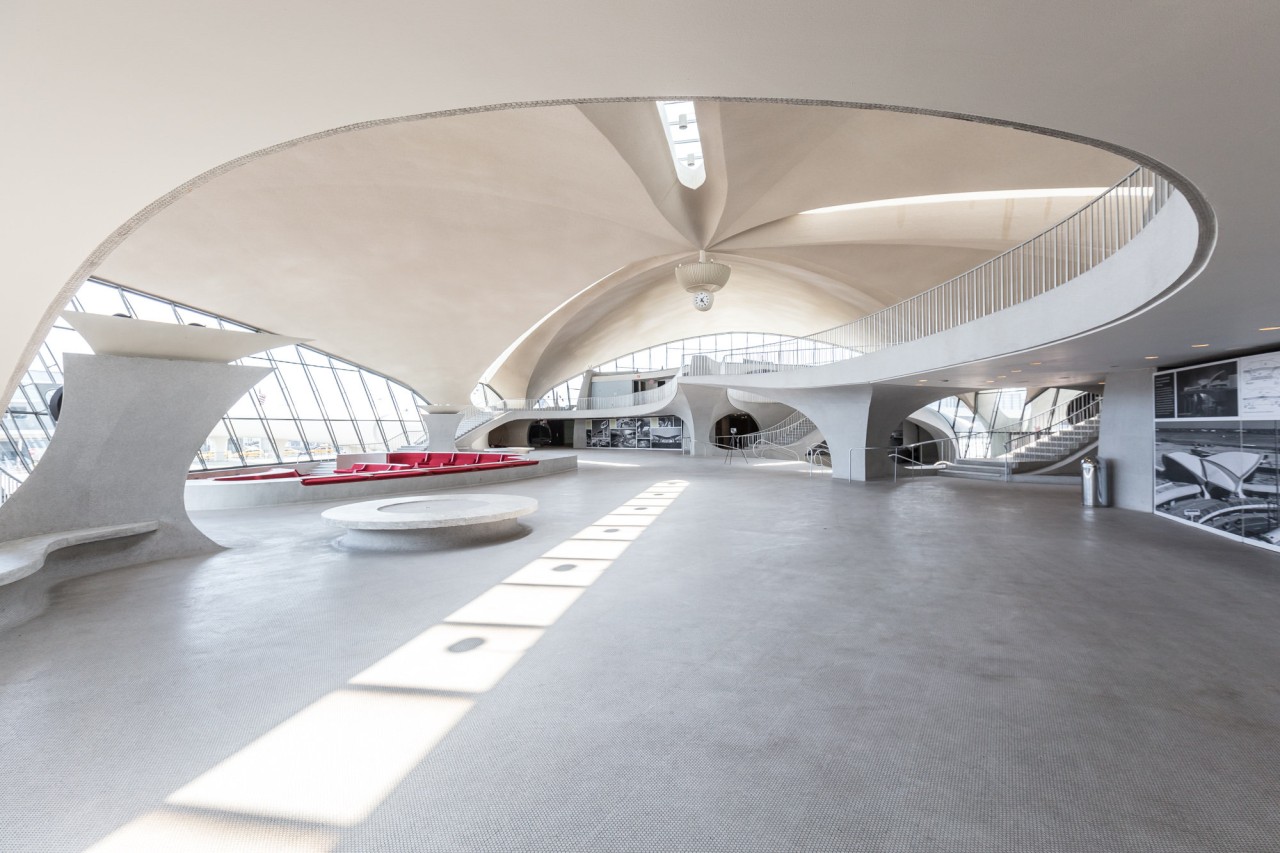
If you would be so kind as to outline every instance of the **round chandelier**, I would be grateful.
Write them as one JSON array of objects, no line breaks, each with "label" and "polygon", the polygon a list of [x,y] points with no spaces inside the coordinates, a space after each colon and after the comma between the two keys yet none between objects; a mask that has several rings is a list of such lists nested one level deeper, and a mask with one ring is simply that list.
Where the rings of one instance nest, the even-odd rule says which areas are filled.
[{"label": "round chandelier", "polygon": [[708,258],[705,251],[700,251],[698,261],[676,265],[676,279],[687,292],[694,293],[700,291],[715,292],[724,287],[730,277],[731,267],[727,265]]}]

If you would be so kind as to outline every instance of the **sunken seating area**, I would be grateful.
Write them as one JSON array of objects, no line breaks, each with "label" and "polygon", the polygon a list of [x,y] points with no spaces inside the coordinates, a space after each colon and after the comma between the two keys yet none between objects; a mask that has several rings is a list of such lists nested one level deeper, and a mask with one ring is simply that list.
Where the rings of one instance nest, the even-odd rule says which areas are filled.
[{"label": "sunken seating area", "polygon": [[387,461],[354,463],[349,468],[337,469],[331,474],[301,478],[302,485],[306,486],[405,478],[537,465],[538,461],[524,458],[520,456],[497,453],[452,453],[399,452],[387,454]]}]

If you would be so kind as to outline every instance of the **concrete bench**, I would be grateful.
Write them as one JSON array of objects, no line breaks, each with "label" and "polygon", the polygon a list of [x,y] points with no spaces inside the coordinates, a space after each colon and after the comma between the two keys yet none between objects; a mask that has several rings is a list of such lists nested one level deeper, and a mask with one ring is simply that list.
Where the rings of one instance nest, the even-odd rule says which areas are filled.
[{"label": "concrete bench", "polygon": [[412,550],[464,546],[507,537],[520,531],[519,518],[537,510],[536,499],[522,496],[491,494],[442,494],[438,495],[415,495],[361,502],[332,508],[321,513],[324,520],[347,531],[342,540],[344,545],[379,550]]},{"label": "concrete bench", "polygon": [[151,521],[80,529],[48,534],[0,543],[0,586],[18,581],[38,571],[44,564],[49,554],[54,551],[82,544],[138,535],[156,531],[159,527],[158,522]]}]

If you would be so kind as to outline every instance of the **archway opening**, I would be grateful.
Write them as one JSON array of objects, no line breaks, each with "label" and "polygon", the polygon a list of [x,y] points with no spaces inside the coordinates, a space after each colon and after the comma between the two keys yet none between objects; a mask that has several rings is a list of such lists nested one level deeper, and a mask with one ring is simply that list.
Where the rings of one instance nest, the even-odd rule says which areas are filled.
[{"label": "archway opening", "polygon": [[742,448],[748,446],[745,436],[761,431],[758,423],[751,415],[744,412],[736,412],[724,416],[715,423],[712,433],[712,440],[717,446],[729,448]]}]

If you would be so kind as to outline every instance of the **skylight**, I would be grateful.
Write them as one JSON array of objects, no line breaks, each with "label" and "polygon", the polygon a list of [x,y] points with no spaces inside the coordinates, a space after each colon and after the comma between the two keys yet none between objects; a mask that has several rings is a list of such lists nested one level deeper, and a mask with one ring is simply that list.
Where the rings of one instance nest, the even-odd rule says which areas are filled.
[{"label": "skylight", "polygon": [[865,209],[958,202],[1052,198],[1073,198],[1092,199],[1108,191],[1107,187],[1077,187],[1069,188],[1018,189],[942,194],[877,200],[838,205],[802,211],[802,215],[822,214]]},{"label": "skylight", "polygon": [[693,101],[658,101],[657,106],[672,155],[678,180],[685,186],[695,190],[702,185],[706,177],[702,148]]}]

